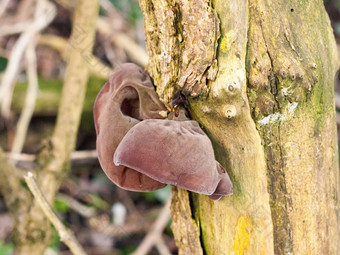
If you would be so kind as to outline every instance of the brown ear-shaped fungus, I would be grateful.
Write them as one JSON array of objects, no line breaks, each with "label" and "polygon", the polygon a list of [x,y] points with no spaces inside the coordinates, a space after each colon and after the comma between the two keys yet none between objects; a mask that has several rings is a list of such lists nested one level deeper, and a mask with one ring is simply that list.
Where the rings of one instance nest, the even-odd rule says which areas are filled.
[{"label": "brown ear-shaped fungus", "polygon": [[136,170],[162,183],[170,184],[198,193],[209,195],[211,199],[218,200],[221,196],[233,194],[233,187],[229,177],[224,168],[215,160],[213,148],[210,140],[200,127],[196,121],[183,121],[152,119],[149,119],[141,122],[134,126],[126,135],[118,146],[114,156],[114,163],[117,165],[125,166]]},{"label": "brown ear-shaped fungus", "polygon": [[165,109],[164,105],[160,102],[149,77],[141,68],[134,64],[130,63],[121,65],[113,74],[108,82],[103,86],[96,99],[94,106],[94,119],[97,136],[97,150],[100,163],[105,173],[114,183],[123,188],[135,191],[150,191],[165,187],[164,184],[140,172],[125,166],[116,166],[113,162],[113,156],[118,145],[125,135],[131,128],[142,120],[151,118],[156,119],[162,118],[158,113]]}]

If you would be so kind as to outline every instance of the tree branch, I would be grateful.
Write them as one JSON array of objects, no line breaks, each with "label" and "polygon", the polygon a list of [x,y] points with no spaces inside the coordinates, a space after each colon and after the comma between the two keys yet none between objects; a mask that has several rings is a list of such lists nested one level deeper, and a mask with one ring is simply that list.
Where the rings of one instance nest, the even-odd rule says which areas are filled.
[{"label": "tree branch", "polygon": [[27,69],[28,77],[28,87],[26,97],[25,104],[19,119],[16,130],[15,137],[12,148],[12,153],[21,153],[25,140],[27,132],[28,127],[33,114],[38,93],[39,88],[38,85],[37,64],[36,60],[35,45],[33,42],[30,42],[27,47],[26,52]]},{"label": "tree branch", "polygon": [[81,246],[74,235],[73,232],[65,227],[54,212],[44,196],[42,192],[37,185],[37,184],[32,173],[28,171],[28,174],[24,176],[26,182],[35,199],[45,215],[54,226],[59,234],[60,238],[70,249],[75,255],[85,255],[86,253]]},{"label": "tree branch", "polygon": [[[170,217],[170,208],[171,198],[169,198],[159,215],[153,226],[151,230],[146,236],[141,243],[137,249],[133,254],[134,255],[143,255],[148,254],[149,250],[155,245],[157,244],[162,237],[162,233],[164,229],[169,221]],[[161,249],[162,251],[165,247],[163,245]],[[169,254],[171,253],[167,253],[165,254]]]},{"label": "tree branch", "polygon": [[[68,54],[69,52],[67,50],[69,46],[69,42],[65,39],[61,37],[54,35],[46,35],[46,34],[40,36],[38,43],[44,45],[51,47],[59,52],[61,56],[64,60],[69,58]],[[92,54],[88,57],[92,60],[91,62],[87,61],[85,63],[88,67],[91,74],[97,77],[101,78],[108,79],[110,74],[114,71],[113,70],[112,68],[102,63],[101,60]]]},{"label": "tree branch", "polygon": [[21,197],[25,197],[24,193],[26,192],[20,187],[20,181],[13,166],[10,165],[7,160],[5,154],[1,148],[0,149],[0,191],[3,196],[4,196],[6,203],[10,210],[15,201],[17,200],[19,196]]},{"label": "tree branch", "polygon": [[20,37],[16,43],[10,56],[8,66],[3,77],[0,88],[0,101],[2,109],[2,113],[4,117],[9,117],[10,111],[10,107],[12,100],[12,96],[15,82],[18,71],[23,54],[27,46],[34,36],[37,33],[48,25],[53,19],[56,13],[55,6],[49,2],[45,0],[38,0],[35,14],[35,18],[26,31],[22,33]]},{"label": "tree branch", "polygon": [[[76,9],[70,42],[71,50],[69,56],[64,84],[58,113],[56,126],[52,138],[47,142],[37,158],[37,169],[36,173],[38,185],[43,192],[48,203],[52,203],[56,192],[59,188],[62,181],[68,174],[70,162],[70,154],[74,149],[86,90],[86,86],[89,74],[88,65],[93,63],[91,58],[95,35],[96,21],[98,14],[98,1],[92,0],[78,0]],[[30,202],[20,201],[21,212],[20,213],[20,223],[16,227],[16,240],[17,254],[42,254],[50,241],[51,233],[50,225],[47,219],[41,215],[41,210],[39,204],[26,199]]]}]

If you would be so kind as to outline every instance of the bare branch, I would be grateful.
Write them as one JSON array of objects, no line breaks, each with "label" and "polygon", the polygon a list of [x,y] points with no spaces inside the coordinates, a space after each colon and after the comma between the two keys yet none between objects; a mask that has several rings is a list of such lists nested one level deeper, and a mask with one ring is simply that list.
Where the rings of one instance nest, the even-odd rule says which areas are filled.
[{"label": "bare branch", "polygon": [[34,21],[30,19],[22,22],[18,22],[13,24],[5,24],[0,27],[0,37],[2,37],[19,33],[21,33],[28,29]]},{"label": "bare branch", "polygon": [[[51,139],[46,142],[37,159],[37,166],[36,173],[38,186],[44,192],[44,196],[48,203],[52,203],[56,193],[69,170],[69,164],[70,154],[74,149],[84,101],[89,72],[86,62],[91,62],[92,51],[95,37],[95,26],[98,13],[98,1],[94,0],[78,0],[74,15],[71,39],[69,44],[72,49],[69,56],[59,109],[55,129]],[[48,219],[38,213],[42,211],[37,203],[25,203],[25,201],[20,201],[23,207],[20,222],[16,227],[17,235],[16,242],[17,254],[42,254],[50,241],[51,233]],[[35,235],[38,231],[42,235]]]},{"label": "bare branch", "polygon": [[[133,254],[134,255],[146,255],[152,247],[158,243],[162,237],[162,233],[164,229],[169,221],[170,217],[170,209],[169,209],[171,201],[170,197],[164,206],[153,226],[151,230],[146,236],[141,243],[137,249]],[[164,248],[164,246],[162,246],[162,251]],[[169,253],[166,254],[170,254],[170,251]]]},{"label": "bare branch", "polygon": [[53,0],[63,7],[69,10],[70,10],[74,9],[76,5],[76,1],[74,0]]},{"label": "bare branch", "polygon": [[34,22],[30,24],[28,28],[20,37],[16,43],[10,55],[9,62],[2,80],[0,88],[0,101],[2,109],[2,116],[9,117],[11,104],[15,81],[17,76],[23,54],[27,46],[32,39],[36,33],[44,28],[52,21],[56,14],[56,10],[54,5],[49,2],[45,0],[38,0],[36,9]]},{"label": "bare branch", "polygon": [[59,234],[60,238],[70,249],[75,255],[85,255],[86,253],[81,246],[74,235],[73,232],[65,227],[54,212],[39,188],[36,183],[32,173],[28,171],[28,174],[24,177],[27,184],[35,199],[39,205],[45,215],[54,226]]},{"label": "bare branch", "polygon": [[[70,157],[71,163],[85,163],[92,162],[96,160],[97,160],[97,151],[95,150],[85,150],[83,151],[74,151],[72,152]],[[6,157],[10,160],[18,161],[23,162],[32,162],[36,160],[36,155],[32,154],[18,153],[6,153]]]},{"label": "bare branch", "polygon": [[171,255],[171,254],[163,239],[164,238],[160,238],[156,243],[155,245],[160,255]]},{"label": "bare branch", "polygon": [[[68,53],[69,53],[68,49],[70,48],[69,42],[65,39],[58,36],[52,35],[41,35],[38,43],[44,45],[48,46],[58,51],[63,59],[65,60],[69,58]],[[112,72],[114,72],[112,68],[102,63],[100,59],[99,59],[91,53],[88,57],[91,61],[86,61],[85,63],[90,71],[91,75],[102,78],[107,79]]]},{"label": "bare branch", "polygon": [[112,3],[108,0],[100,0],[99,2],[101,7],[107,12],[111,14],[111,13],[114,14],[118,14],[117,10],[115,8]]},{"label": "bare branch", "polygon": [[107,215],[102,215],[98,217],[93,217],[88,220],[90,227],[99,232],[111,237],[121,237],[128,236],[134,234],[148,231],[150,228],[150,222],[151,221],[143,219],[142,221],[139,217],[138,221],[134,221],[127,223],[126,223],[122,226],[117,226],[113,224],[111,224],[110,219]]},{"label": "bare branch", "polygon": [[10,1],[11,0],[2,0],[0,3],[0,18],[6,10],[8,5]]},{"label": "bare branch", "polygon": [[65,202],[69,207],[84,217],[88,218],[91,217],[95,216],[96,212],[97,211],[93,208],[86,206],[79,202],[75,199],[67,195],[59,193],[59,194],[56,195],[56,199],[58,199]]},{"label": "bare branch", "polygon": [[12,204],[17,198],[16,196],[21,195],[20,185],[20,181],[16,173],[16,172],[15,168],[8,163],[6,159],[5,154],[0,147],[0,191],[4,197],[7,205],[10,208]]},{"label": "bare branch", "polygon": [[28,127],[32,117],[34,111],[37,95],[38,97],[38,84],[37,65],[35,49],[35,44],[32,42],[30,42],[26,50],[26,55],[28,78],[28,86],[25,104],[17,125],[15,137],[12,149],[12,153],[20,153],[22,150],[26,136]]},{"label": "bare branch", "polygon": [[99,18],[97,21],[97,27],[98,31],[104,34],[111,35],[111,41],[118,46],[123,48],[126,52],[132,61],[142,66],[145,66],[148,61],[148,56],[146,50],[138,44],[128,36],[122,33],[112,34],[112,30],[110,25],[103,18]]}]

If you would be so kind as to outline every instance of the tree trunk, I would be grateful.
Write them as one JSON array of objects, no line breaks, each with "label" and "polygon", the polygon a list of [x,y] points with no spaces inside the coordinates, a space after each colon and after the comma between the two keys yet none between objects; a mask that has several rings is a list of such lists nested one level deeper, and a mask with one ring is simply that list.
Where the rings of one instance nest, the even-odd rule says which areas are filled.
[{"label": "tree trunk", "polygon": [[146,42],[150,57],[148,70],[154,81],[161,99],[170,109],[171,95],[180,88],[190,101],[190,115],[203,126],[213,143],[217,160],[226,168],[234,183],[234,194],[214,203],[206,197],[174,188],[172,208],[173,230],[180,254],[340,254],[339,201],[339,181],[337,143],[333,86],[335,73],[338,66],[335,43],[329,20],[322,1],[299,1],[233,0],[229,1],[217,0],[139,0],[145,19]]}]

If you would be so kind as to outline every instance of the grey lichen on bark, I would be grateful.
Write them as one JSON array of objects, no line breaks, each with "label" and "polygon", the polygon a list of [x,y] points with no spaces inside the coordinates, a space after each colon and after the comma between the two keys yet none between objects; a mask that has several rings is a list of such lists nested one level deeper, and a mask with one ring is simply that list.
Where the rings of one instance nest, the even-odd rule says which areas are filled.
[{"label": "grey lichen on bark", "polygon": [[248,15],[248,1],[223,1],[215,0],[214,5],[220,19],[221,27],[221,36],[218,49],[218,62],[219,70],[216,80],[211,83],[211,90],[207,99],[191,99],[191,115],[202,124],[212,140],[217,158],[226,168],[232,179],[234,186],[234,194],[214,203],[209,202],[206,197],[194,195],[194,208],[196,213],[195,218],[199,221],[203,236],[202,240],[207,254],[272,254],[273,248],[273,234],[266,175],[266,164],[261,140],[251,116],[246,90],[247,86],[245,63],[247,49]]},{"label": "grey lichen on bark", "polygon": [[[195,236],[200,239],[202,250],[207,254],[339,254],[339,180],[333,86],[337,62],[337,55],[332,32],[322,1],[305,2],[301,1],[234,0],[230,1],[214,0],[208,4],[208,13],[216,13],[219,21],[213,21],[217,16],[205,16],[213,19],[209,24],[220,24],[220,39],[217,31],[208,35],[216,34],[218,71],[217,76],[211,79],[195,98],[195,93],[187,93],[190,104],[189,110],[192,117],[202,125],[213,143],[217,160],[226,168],[234,183],[234,194],[217,202],[210,201],[207,197],[175,189],[172,214],[174,219],[174,234],[181,254],[189,254],[193,248],[188,241],[188,233],[177,228],[188,223]],[[183,33],[182,1],[140,0],[146,22],[145,26],[147,43],[151,61],[147,67],[163,101],[168,104],[175,89],[180,89],[184,81],[192,81],[191,77],[183,75],[190,69],[182,63],[186,56],[181,53],[187,39],[191,48],[196,46],[189,41],[191,37]],[[206,30],[197,28],[195,36],[197,41],[206,36]],[[187,1],[186,9],[196,10],[196,2]],[[191,62],[200,64],[202,55],[196,54]],[[215,47],[216,41],[211,40],[211,49]],[[167,62],[160,56],[168,56]],[[202,74],[209,74],[205,68]],[[171,23],[162,23],[164,19]]]},{"label": "grey lichen on bark", "polygon": [[287,1],[250,1],[250,20],[247,64],[248,78],[248,93],[252,114],[264,144],[271,198],[271,206],[274,229],[275,254],[339,254],[339,181],[334,100],[334,78],[337,66],[337,54],[331,27],[322,1],[305,2]]},{"label": "grey lichen on bark", "polygon": [[[211,45],[204,51],[209,52],[216,47],[214,40],[219,39],[218,58],[218,71],[217,76],[211,75],[211,80],[206,83],[207,89],[201,89],[198,97],[194,97],[195,94],[189,93],[191,116],[202,124],[214,144],[217,158],[227,169],[233,180],[235,194],[218,202],[211,202],[207,197],[192,194],[188,197],[185,191],[175,192],[172,214],[174,221],[173,225],[175,237],[181,254],[196,254],[188,252],[197,249],[197,245],[188,243],[188,234],[182,229],[176,229],[184,223],[191,225],[189,229],[200,229],[200,233],[193,231],[200,240],[202,248],[206,254],[228,254],[232,251],[236,253],[247,251],[255,255],[258,251],[268,254],[273,250],[272,227],[267,186],[264,156],[260,138],[250,114],[246,91],[246,76],[245,65],[248,21],[247,10],[247,1],[214,1],[214,11],[209,8],[213,6],[211,2],[202,10],[208,12],[207,16],[213,20],[195,28],[195,40],[206,42],[205,37],[215,34],[215,39],[208,39]],[[164,66],[165,70],[157,69],[157,56],[162,55],[164,49],[168,49],[174,43],[181,44],[189,39],[188,45],[195,48],[198,44],[191,42],[192,38],[186,34],[182,33],[179,41],[174,33],[161,31],[167,35],[172,34],[174,38],[156,42],[151,40],[150,33],[155,38],[162,37],[160,29],[154,29],[163,24],[157,23],[157,18],[150,22],[150,17],[155,17],[157,12],[164,14],[160,9],[164,6],[164,1],[141,1],[145,20],[146,39],[150,56],[148,68],[157,88],[161,98],[167,103],[171,97],[174,89],[180,87],[179,83],[183,80],[188,81],[187,77],[181,75],[191,68],[182,67],[182,55],[176,55],[177,58],[170,58],[173,62]],[[222,36],[218,39],[218,32],[206,33],[213,26],[209,24],[219,24]],[[169,73],[174,77],[173,83],[168,83],[171,88],[166,93],[164,89],[164,81],[168,81]],[[191,61],[195,63],[205,63],[204,55],[196,54]],[[198,2],[187,2],[185,7],[189,10],[198,7],[202,8]],[[178,200],[184,201],[190,210],[183,210],[178,205]],[[174,1],[172,7],[167,6],[165,10],[175,8],[180,1]],[[206,69],[196,69],[201,71],[200,75],[209,75]],[[178,15],[173,20],[177,18],[180,23],[179,27],[184,27]],[[195,12],[189,14],[195,19]],[[218,15],[220,21],[213,21]],[[194,217],[195,221],[187,220]],[[214,52],[213,57],[218,55]],[[212,65],[217,62],[213,60]]]}]

